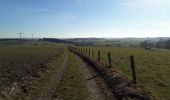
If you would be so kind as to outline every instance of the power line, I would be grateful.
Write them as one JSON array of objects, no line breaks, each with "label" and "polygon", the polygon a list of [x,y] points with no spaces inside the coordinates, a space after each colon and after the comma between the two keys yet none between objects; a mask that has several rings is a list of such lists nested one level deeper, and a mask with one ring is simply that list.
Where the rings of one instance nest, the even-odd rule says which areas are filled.
[{"label": "power line", "polygon": [[24,33],[20,32],[18,33],[20,36],[20,41],[22,38],[22,34]]}]

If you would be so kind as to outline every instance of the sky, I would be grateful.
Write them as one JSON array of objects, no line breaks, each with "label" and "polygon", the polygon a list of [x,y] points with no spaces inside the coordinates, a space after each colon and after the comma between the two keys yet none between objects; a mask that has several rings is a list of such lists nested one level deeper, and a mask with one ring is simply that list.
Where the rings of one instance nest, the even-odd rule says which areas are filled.
[{"label": "sky", "polygon": [[29,38],[33,37],[36,38],[41,38],[45,37],[50,38],[67,38],[90,37],[100,37],[111,38],[122,37],[120,38],[129,37],[170,37],[170,0],[0,0],[0,38],[15,38],[19,37],[19,32],[23,32],[22,37]]}]

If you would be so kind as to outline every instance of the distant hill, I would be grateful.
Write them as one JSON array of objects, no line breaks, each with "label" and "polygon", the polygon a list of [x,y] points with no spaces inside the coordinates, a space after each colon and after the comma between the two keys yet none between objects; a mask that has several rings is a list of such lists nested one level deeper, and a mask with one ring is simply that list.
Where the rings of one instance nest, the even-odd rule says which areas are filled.
[{"label": "distant hill", "polygon": [[140,42],[141,43],[144,41],[148,41],[153,42],[153,44],[161,40],[165,40],[163,41],[170,39],[169,37],[157,37],[155,38],[75,38],[65,39],[63,40],[68,41],[74,43],[76,45],[83,45],[90,46],[88,45],[93,46],[93,45],[106,46],[127,46],[136,47],[140,46]]},{"label": "distant hill", "polygon": [[5,39],[0,39],[0,41],[9,41],[20,40],[18,39],[17,39],[13,38],[15,39],[7,38],[3,38]]},{"label": "distant hill", "polygon": [[63,43],[70,44],[74,42],[65,40],[62,39],[50,38],[44,38],[41,40],[50,42]]}]

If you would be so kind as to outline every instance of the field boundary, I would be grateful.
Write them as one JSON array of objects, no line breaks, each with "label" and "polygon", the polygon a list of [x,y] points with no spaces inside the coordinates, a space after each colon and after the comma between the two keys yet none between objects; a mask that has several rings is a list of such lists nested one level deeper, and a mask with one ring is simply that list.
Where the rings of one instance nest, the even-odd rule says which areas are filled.
[{"label": "field boundary", "polygon": [[69,47],[68,49],[72,52],[79,56],[80,57],[87,63],[92,66],[93,69],[104,79],[107,84],[111,89],[115,96],[118,100],[127,100],[131,99],[140,100],[150,100],[150,93],[146,91],[143,87],[138,84],[132,83],[134,82],[130,80],[126,77],[117,71],[112,68],[109,68],[99,61],[92,59],[89,57],[80,53],[77,51],[76,51],[74,47]]}]

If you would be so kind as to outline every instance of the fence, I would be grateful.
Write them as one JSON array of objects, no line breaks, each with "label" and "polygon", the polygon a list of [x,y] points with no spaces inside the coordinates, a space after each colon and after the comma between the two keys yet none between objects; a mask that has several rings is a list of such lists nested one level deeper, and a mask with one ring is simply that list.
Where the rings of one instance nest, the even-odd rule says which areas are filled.
[{"label": "fence", "polygon": [[[97,50],[97,53],[93,52],[95,51],[91,48],[87,48],[83,47],[84,48],[80,47],[75,47],[69,46],[69,48],[85,56],[88,56],[94,59],[95,59],[95,54],[98,54],[97,55],[97,61],[101,61],[101,51],[99,50]],[[136,70],[134,56],[130,56],[129,59],[130,59],[131,71],[132,75],[133,83],[136,83]],[[112,68],[112,57],[110,52],[107,53],[108,59],[108,64],[106,64],[108,68]]]}]

